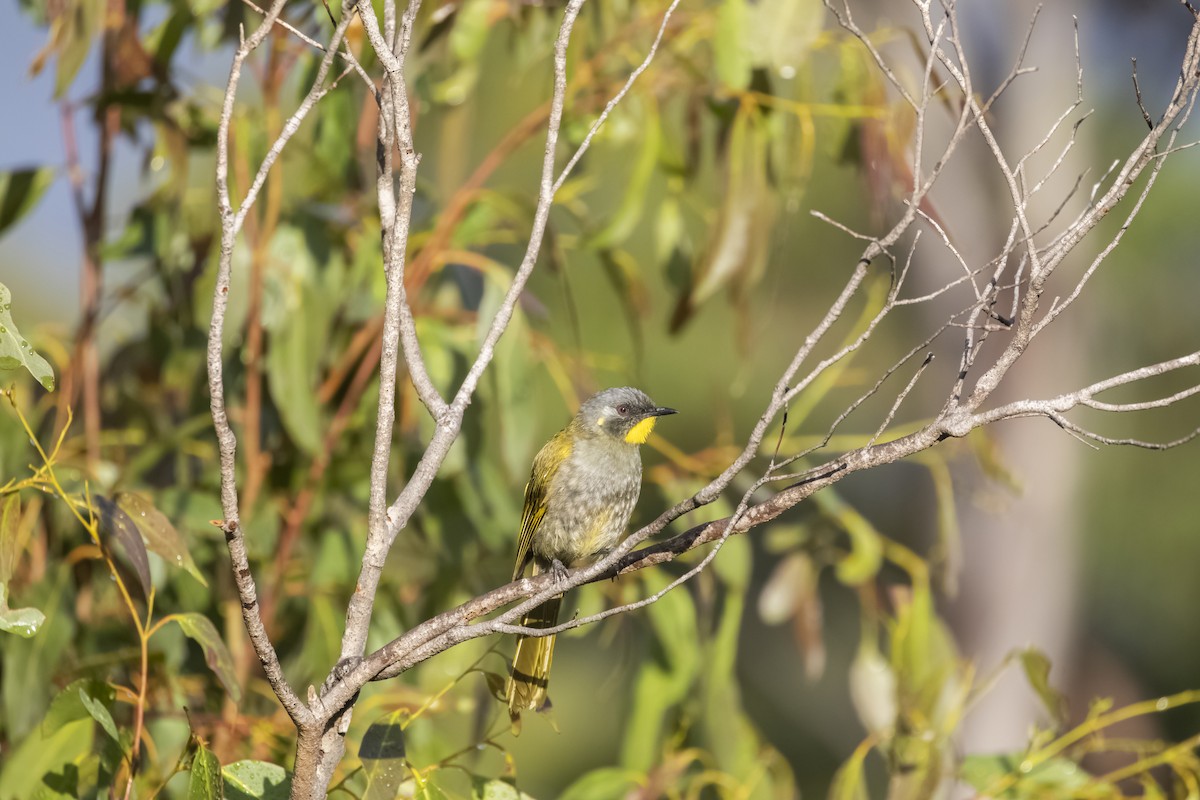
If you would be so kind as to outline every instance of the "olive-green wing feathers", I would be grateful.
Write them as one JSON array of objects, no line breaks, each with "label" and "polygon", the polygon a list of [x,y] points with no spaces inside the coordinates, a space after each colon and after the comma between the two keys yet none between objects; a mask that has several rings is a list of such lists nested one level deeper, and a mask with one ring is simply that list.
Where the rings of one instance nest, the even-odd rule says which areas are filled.
[{"label": "olive-green wing feathers", "polygon": [[547,509],[550,485],[559,467],[570,455],[571,443],[565,431],[560,431],[545,444],[534,458],[530,479],[526,486],[513,580],[518,579],[532,556],[531,549],[534,537]]}]

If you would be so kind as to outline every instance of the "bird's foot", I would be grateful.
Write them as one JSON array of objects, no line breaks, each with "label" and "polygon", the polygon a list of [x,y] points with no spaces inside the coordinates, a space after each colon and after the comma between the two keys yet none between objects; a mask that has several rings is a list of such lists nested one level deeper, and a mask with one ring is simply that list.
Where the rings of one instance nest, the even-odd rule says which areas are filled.
[{"label": "bird's foot", "polygon": [[550,572],[554,577],[555,583],[563,583],[567,581],[568,577],[568,568],[557,558],[552,560],[550,568]]}]

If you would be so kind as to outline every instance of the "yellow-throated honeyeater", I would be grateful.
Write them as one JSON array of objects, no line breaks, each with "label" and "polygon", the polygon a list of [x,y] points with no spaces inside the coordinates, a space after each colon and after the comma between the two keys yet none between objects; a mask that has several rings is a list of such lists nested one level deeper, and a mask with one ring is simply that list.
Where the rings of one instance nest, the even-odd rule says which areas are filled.
[{"label": "yellow-throated honeyeater", "polygon": [[[614,549],[628,522],[640,492],[641,462],[638,446],[647,440],[659,416],[676,413],[674,409],[658,406],[643,392],[632,387],[606,389],[586,400],[569,424],[544,445],[535,457],[526,489],[513,580],[517,579],[531,562],[533,575],[548,571],[563,572],[566,566],[593,560]],[[518,730],[521,711],[542,709],[547,703],[547,686],[555,636],[519,637],[506,695],[514,730]],[[540,605],[523,618],[522,627],[543,628],[556,626],[562,599],[562,594]]]}]

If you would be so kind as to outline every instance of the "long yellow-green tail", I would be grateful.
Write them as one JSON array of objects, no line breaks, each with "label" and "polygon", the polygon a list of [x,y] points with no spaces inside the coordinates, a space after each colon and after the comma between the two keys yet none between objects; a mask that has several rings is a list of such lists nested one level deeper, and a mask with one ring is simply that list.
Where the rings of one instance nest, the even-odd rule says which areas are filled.
[{"label": "long yellow-green tail", "polygon": [[[548,680],[556,637],[551,635],[543,637],[533,637],[519,636],[513,660],[513,669],[506,688],[506,696],[514,733],[519,732],[521,711],[539,711],[546,704]],[[522,627],[547,628],[557,624],[562,599],[560,595],[545,602],[524,616],[521,623]],[[535,563],[534,573],[539,572]]]}]

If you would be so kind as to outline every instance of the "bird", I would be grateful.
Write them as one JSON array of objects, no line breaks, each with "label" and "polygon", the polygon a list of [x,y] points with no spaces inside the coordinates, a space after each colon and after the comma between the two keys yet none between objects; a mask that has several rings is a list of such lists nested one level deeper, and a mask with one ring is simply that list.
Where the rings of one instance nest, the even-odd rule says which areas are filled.
[{"label": "bird", "polygon": [[[519,579],[530,564],[532,576],[549,571],[563,579],[568,566],[592,562],[613,550],[629,521],[640,492],[642,466],[639,448],[651,434],[659,417],[677,413],[675,409],[656,405],[646,393],[631,386],[606,389],[586,399],[570,422],[540,449],[533,461],[530,478],[525,489],[513,581]],[[547,689],[555,636],[519,636],[506,689],[506,697],[513,733],[519,733],[521,712],[543,710],[548,706]],[[563,597],[560,593],[523,616],[521,627],[544,628],[556,626]]]}]

